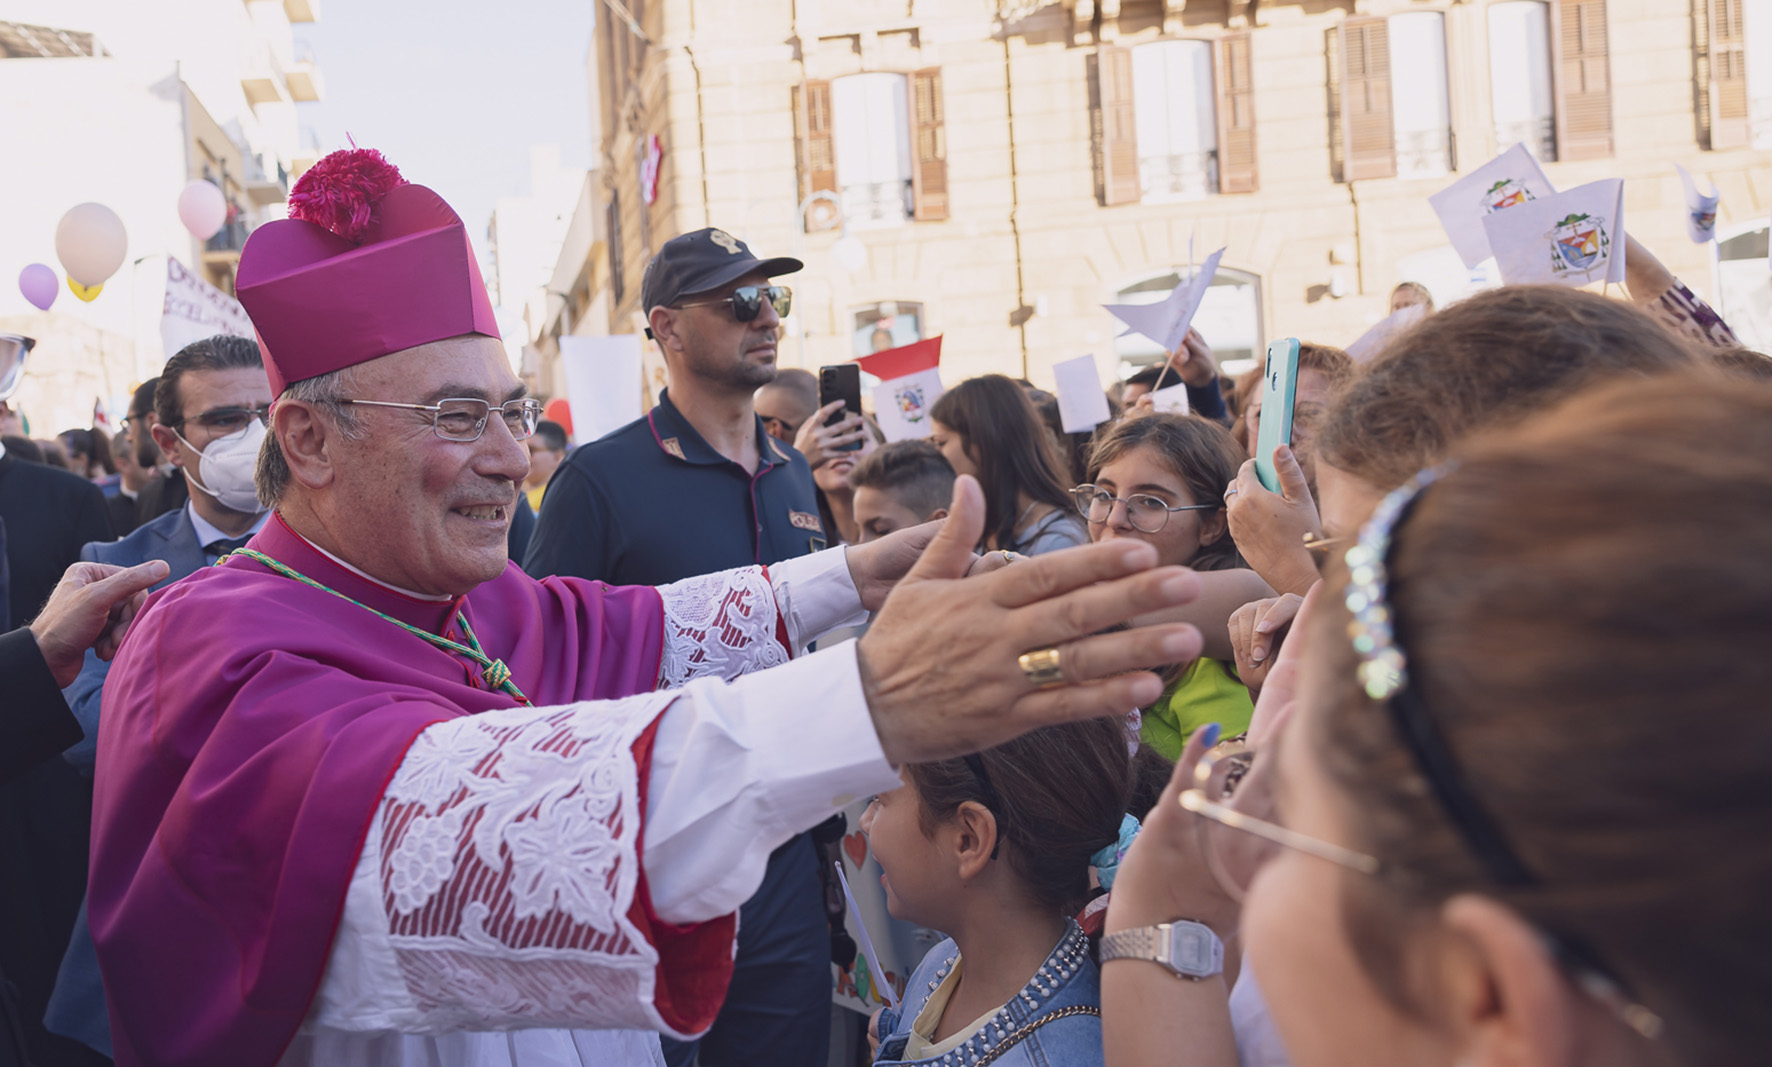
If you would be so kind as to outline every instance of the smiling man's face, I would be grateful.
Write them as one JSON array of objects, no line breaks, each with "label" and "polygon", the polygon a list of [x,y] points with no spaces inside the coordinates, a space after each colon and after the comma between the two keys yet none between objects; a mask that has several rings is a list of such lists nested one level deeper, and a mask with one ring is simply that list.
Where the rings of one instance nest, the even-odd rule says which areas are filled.
[{"label": "smiling man's face", "polygon": [[[515,439],[497,412],[491,412],[478,441],[455,442],[437,436],[430,412],[358,405],[351,408],[364,428],[357,440],[338,438],[334,460],[332,535],[348,562],[396,586],[427,594],[462,594],[502,573],[508,560],[507,535],[518,488],[530,466],[526,444]],[[469,335],[406,349],[353,368],[352,399],[431,405],[445,398],[479,398],[496,405],[525,394],[512,372],[502,344],[493,338]]]}]

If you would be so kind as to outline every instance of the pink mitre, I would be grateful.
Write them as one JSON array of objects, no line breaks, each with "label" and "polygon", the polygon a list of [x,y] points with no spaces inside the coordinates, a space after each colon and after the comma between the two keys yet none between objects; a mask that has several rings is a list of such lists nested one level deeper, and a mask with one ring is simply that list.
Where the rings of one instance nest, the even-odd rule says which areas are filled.
[{"label": "pink mitre", "polygon": [[410,183],[375,149],[349,149],[327,154],[305,173],[289,195],[290,218],[257,227],[243,249],[236,279],[236,294],[253,321],[274,396],[290,384],[419,345],[467,334],[499,338],[491,304],[463,222],[433,190]]}]

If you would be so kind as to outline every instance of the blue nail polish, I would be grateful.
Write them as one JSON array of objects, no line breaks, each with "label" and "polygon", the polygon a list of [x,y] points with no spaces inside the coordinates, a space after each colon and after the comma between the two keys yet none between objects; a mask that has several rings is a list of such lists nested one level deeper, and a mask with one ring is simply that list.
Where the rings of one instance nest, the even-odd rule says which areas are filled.
[{"label": "blue nail polish", "polygon": [[1200,729],[1200,734],[1202,738],[1204,749],[1210,749],[1215,747],[1219,740],[1221,728],[1219,723],[1214,722],[1208,724]]}]

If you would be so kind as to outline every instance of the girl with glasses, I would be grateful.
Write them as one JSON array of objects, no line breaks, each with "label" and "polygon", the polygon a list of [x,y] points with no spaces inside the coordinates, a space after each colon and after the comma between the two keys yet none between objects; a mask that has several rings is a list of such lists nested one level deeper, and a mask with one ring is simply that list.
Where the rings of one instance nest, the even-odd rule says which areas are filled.
[{"label": "girl with glasses", "polygon": [[[1135,539],[1151,544],[1159,552],[1159,565],[1182,565],[1206,572],[1244,567],[1228,531],[1222,502],[1225,489],[1236,476],[1241,460],[1234,438],[1219,424],[1199,417],[1154,414],[1118,422],[1097,441],[1091,457],[1089,482],[1071,491],[1077,511],[1088,521],[1091,540]],[[1141,738],[1170,763],[1178,757],[1191,731],[1215,721],[1230,735],[1244,731],[1253,712],[1249,693],[1221,660],[1204,655],[1190,663],[1173,665],[1164,674],[1166,685],[1162,698],[1142,713]]]}]

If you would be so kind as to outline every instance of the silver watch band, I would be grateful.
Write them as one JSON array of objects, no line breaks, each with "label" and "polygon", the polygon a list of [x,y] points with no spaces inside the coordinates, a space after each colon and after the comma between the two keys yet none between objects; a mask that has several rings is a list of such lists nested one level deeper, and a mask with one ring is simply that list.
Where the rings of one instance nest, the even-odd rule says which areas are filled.
[{"label": "silver watch band", "polygon": [[1191,920],[1182,919],[1172,922],[1130,929],[1104,935],[1098,943],[1099,960],[1103,963],[1117,959],[1137,959],[1155,962],[1179,977],[1197,981],[1222,973],[1223,947],[1216,934],[1203,924]]}]

